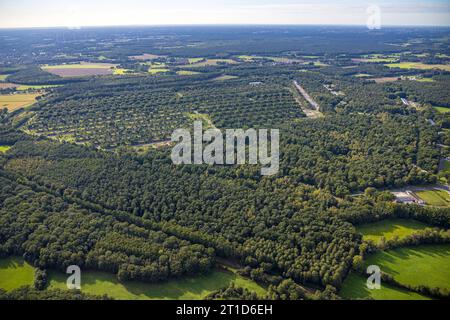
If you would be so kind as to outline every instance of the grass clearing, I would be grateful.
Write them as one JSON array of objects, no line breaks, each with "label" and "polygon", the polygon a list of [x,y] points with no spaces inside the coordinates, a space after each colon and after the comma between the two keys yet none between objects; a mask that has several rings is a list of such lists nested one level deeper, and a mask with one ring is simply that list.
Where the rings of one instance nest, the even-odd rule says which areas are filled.
[{"label": "grass clearing", "polygon": [[415,247],[406,247],[380,252],[368,257],[366,261],[366,265],[378,265],[382,271],[392,276],[397,281],[403,284],[416,286],[421,285],[434,288],[437,287],[450,290],[450,244],[442,244],[440,245],[423,245]]},{"label": "grass clearing", "polygon": [[213,79],[213,81],[224,81],[234,79],[236,79],[240,77],[229,75],[223,75]]},{"label": "grass clearing", "polygon": [[397,236],[401,239],[413,234],[428,227],[430,227],[421,222],[413,220],[403,219],[389,219],[373,223],[362,225],[356,228],[357,232],[362,234],[364,240],[370,240],[378,244],[383,236],[386,240],[390,240]]},{"label": "grass clearing", "polygon": [[0,146],[0,153],[4,153],[8,151],[10,148],[11,150],[11,146]]},{"label": "grass clearing", "polygon": [[205,129],[209,129],[211,128],[216,129],[216,128],[213,123],[211,118],[208,114],[196,113],[186,113],[186,116],[193,121],[202,121],[203,128]]},{"label": "grass clearing", "polygon": [[34,94],[18,94],[4,95],[0,95],[0,109],[7,108],[9,112],[15,111],[15,110],[29,106],[36,102],[36,98],[42,94],[36,93],[32,93]]},{"label": "grass clearing", "polygon": [[162,73],[170,72],[170,69],[162,68],[149,68],[148,73],[153,74],[151,75]]},{"label": "grass clearing", "polygon": [[450,196],[447,191],[441,190],[427,190],[425,191],[421,191],[415,192],[417,195],[429,205],[435,206],[444,207],[450,206]]},{"label": "grass clearing", "polygon": [[17,257],[9,257],[7,258],[0,259],[0,288],[9,291],[27,285],[33,285],[34,281],[34,268],[26,262],[21,258]]},{"label": "grass clearing", "polygon": [[363,78],[370,77],[373,75],[362,73],[358,73],[360,74],[355,74],[354,77],[359,78]]},{"label": "grass clearing", "polygon": [[5,81],[6,79],[9,75],[10,74],[0,74],[0,81]]},{"label": "grass clearing", "polygon": [[186,76],[200,74],[200,72],[191,71],[185,70],[181,70],[176,72],[178,76],[179,75]]},{"label": "grass clearing", "polygon": [[434,106],[433,108],[439,112],[440,113],[448,113],[450,112],[450,108],[442,107]]},{"label": "grass clearing", "polygon": [[205,60],[205,58],[188,58],[188,62],[191,64],[198,63]]},{"label": "grass clearing", "polygon": [[377,300],[430,300],[430,298],[411,291],[406,290],[402,288],[391,286],[387,284],[381,284],[381,290],[371,290],[367,288],[366,281],[368,279],[358,274],[352,273],[348,275],[343,284],[339,293],[343,298],[348,299],[362,299],[371,298]]},{"label": "grass clearing", "polygon": [[[144,300],[148,299],[167,300],[197,300],[202,299],[214,291],[226,287],[232,282],[239,286],[245,287],[259,295],[264,295],[267,290],[250,280],[244,278],[230,271],[220,270],[215,270],[206,275],[204,275],[173,280],[162,283],[154,284],[139,282],[126,282],[122,283],[118,281],[115,275],[109,273],[90,271],[82,273],[82,292],[99,295],[105,294],[116,299],[129,300]],[[49,288],[55,288],[66,289],[66,275],[62,273],[52,272],[49,275]]]},{"label": "grass clearing", "polygon": [[397,63],[385,64],[385,66],[391,68],[410,69],[429,70],[434,69],[438,69],[448,71],[450,71],[450,65],[438,64],[427,64],[416,62],[400,62],[402,63]]}]

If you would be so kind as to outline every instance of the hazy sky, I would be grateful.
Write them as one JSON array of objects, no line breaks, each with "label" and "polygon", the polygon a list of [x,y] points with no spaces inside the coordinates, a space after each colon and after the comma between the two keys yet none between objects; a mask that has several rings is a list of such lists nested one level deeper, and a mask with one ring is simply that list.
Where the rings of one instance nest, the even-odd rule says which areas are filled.
[{"label": "hazy sky", "polygon": [[395,0],[391,1],[381,0],[238,0],[82,0],[0,0],[0,27],[32,27],[122,25],[198,24],[360,24],[364,25],[368,19],[367,8],[372,5],[378,5],[381,10],[381,25],[450,25],[450,0]]}]

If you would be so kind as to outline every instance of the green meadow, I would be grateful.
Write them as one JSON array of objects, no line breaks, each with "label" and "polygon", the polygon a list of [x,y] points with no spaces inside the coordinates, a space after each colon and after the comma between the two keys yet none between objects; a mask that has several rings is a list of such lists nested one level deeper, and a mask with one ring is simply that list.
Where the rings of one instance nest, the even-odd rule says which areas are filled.
[{"label": "green meadow", "polygon": [[[230,271],[222,270],[215,270],[206,275],[187,277],[156,284],[152,284],[132,281],[128,282],[119,282],[115,275],[109,273],[92,271],[82,273],[82,279],[81,288],[82,292],[97,295],[107,295],[116,299],[127,300],[145,300],[149,299],[164,300],[197,300],[202,299],[214,291],[228,286],[232,281],[238,286],[244,287],[262,296],[266,293],[265,289],[249,279],[246,279]],[[58,288],[62,289],[66,288],[66,275],[61,273],[51,272],[49,275],[49,288]]]},{"label": "green meadow", "polygon": [[381,283],[381,289],[368,289],[366,284],[367,278],[358,274],[350,273],[344,282],[339,293],[343,298],[348,299],[366,299],[370,298],[376,300],[430,300],[430,298],[408,290],[400,288],[385,284]]},{"label": "green meadow", "polygon": [[450,112],[450,108],[443,107],[439,107],[435,106],[436,107],[432,107],[440,113],[448,113]]},{"label": "green meadow", "polygon": [[382,251],[368,257],[366,261],[366,265],[378,265],[382,272],[389,274],[397,281],[402,284],[415,286],[422,285],[429,287],[437,287],[450,290],[450,244],[443,244],[439,245],[423,245],[415,247],[404,247],[386,251]]},{"label": "green meadow", "polygon": [[425,190],[427,191],[422,191],[416,192],[417,195],[429,205],[435,206],[444,207],[450,206],[450,198],[449,193],[443,190]]},{"label": "green meadow", "polygon": [[363,225],[357,227],[356,230],[363,235],[363,240],[370,240],[374,242],[374,243],[378,243],[383,236],[387,240],[391,240],[396,236],[401,239],[427,227],[427,225],[418,221],[413,220],[401,219],[388,219],[381,221],[377,222]]},{"label": "green meadow", "polygon": [[8,146],[0,146],[0,153],[3,153],[7,151],[12,147]]},{"label": "green meadow", "polygon": [[23,258],[16,257],[10,257],[8,258],[0,259],[0,288],[1,288],[7,291],[19,288],[19,287],[27,285],[33,285],[34,281],[34,268],[22,259]]},{"label": "green meadow", "polygon": [[[253,281],[236,274],[234,270],[224,269],[216,269],[205,275],[185,277],[155,284],[135,281],[119,282],[114,274],[110,273],[94,271],[88,271],[82,272],[81,279],[82,292],[95,295],[107,295],[115,299],[128,300],[160,299],[165,300],[190,299],[198,300],[217,290],[227,287],[232,283],[239,287],[243,287],[255,292],[260,296],[264,296],[267,292],[266,289]],[[33,286],[34,278],[34,268],[21,258],[17,257],[10,257],[8,258],[0,259],[0,288],[7,290],[15,289],[25,285]],[[51,269],[48,273],[48,289],[67,289],[66,285],[67,275]]]}]

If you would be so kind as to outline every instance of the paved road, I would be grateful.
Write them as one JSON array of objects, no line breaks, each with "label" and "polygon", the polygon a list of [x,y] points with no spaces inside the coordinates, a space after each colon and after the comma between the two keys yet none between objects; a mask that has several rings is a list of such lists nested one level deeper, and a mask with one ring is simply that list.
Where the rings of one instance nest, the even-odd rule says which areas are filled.
[{"label": "paved road", "polygon": [[298,90],[302,95],[309,103],[314,110],[319,111],[320,111],[320,108],[319,104],[314,101],[306,91],[303,87],[300,86],[297,81],[294,81],[294,84]]}]

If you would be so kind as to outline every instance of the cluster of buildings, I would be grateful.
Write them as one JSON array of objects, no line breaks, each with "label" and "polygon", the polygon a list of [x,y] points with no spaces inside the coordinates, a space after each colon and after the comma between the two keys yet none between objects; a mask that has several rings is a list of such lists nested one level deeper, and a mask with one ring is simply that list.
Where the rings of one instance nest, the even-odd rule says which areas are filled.
[{"label": "cluster of buildings", "polygon": [[426,203],[411,191],[407,190],[409,191],[393,192],[393,193],[396,198],[396,202],[406,204],[414,204],[425,205]]}]

